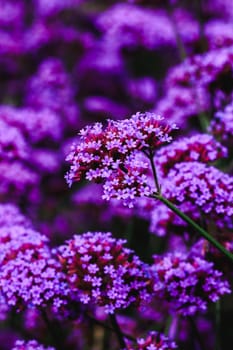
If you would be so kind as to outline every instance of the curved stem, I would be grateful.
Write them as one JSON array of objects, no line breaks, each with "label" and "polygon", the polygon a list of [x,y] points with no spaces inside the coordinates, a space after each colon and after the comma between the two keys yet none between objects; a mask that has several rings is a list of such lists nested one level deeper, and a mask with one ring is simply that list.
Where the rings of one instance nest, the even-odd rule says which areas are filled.
[{"label": "curved stem", "polygon": [[113,314],[111,314],[110,317],[112,325],[117,335],[119,343],[122,349],[125,349],[126,347],[126,345],[123,334],[122,333],[118,323],[115,315]]},{"label": "curved stem", "polygon": [[187,223],[194,228],[197,232],[214,246],[226,256],[232,263],[233,261],[233,254],[232,254],[227,250],[212,236],[205,230],[190,218],[176,207],[174,204],[160,194],[155,194],[153,197],[159,200],[163,203],[181,218]]},{"label": "curved stem", "polygon": [[161,187],[159,183],[156,169],[154,161],[153,153],[150,149],[149,154],[149,158],[151,165],[153,176],[155,182],[155,186],[158,194],[161,194]]}]

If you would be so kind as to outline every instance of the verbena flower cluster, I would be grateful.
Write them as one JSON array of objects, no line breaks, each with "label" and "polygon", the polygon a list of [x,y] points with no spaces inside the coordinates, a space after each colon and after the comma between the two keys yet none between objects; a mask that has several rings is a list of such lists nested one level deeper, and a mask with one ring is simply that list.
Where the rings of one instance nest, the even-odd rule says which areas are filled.
[{"label": "verbena flower cluster", "polygon": [[168,174],[164,188],[167,197],[178,204],[181,203],[186,202],[194,204],[198,209],[204,213],[208,213],[225,216],[233,216],[233,178],[229,175],[221,171],[214,167],[198,162],[184,162],[174,166]]},{"label": "verbena flower cluster", "polygon": [[58,311],[61,305],[66,305],[66,297],[70,292],[65,282],[65,278],[62,274],[59,263],[53,258],[47,245],[48,241],[44,236],[32,229],[14,225],[15,226],[2,226],[0,234],[0,243],[1,247],[0,252],[0,272],[1,280],[0,282],[1,290],[7,302],[10,306],[14,306],[19,309],[24,308],[29,305],[36,307],[44,307],[51,306]]},{"label": "verbena flower cluster", "polygon": [[140,157],[139,150],[147,157],[151,158],[158,147],[171,141],[172,137],[171,135],[173,130],[177,129],[176,124],[165,124],[162,117],[151,113],[137,113],[130,118],[120,121],[109,120],[105,129],[101,123],[97,123],[92,126],[88,126],[84,129],[80,131],[80,141],[77,145],[73,145],[72,150],[66,159],[72,164],[69,172],[66,177],[67,180],[70,185],[75,181],[79,181],[83,179],[92,180],[96,182],[103,182],[104,193],[103,198],[108,199],[113,198],[122,199],[125,205],[132,206],[135,197],[148,196],[152,190],[148,183],[146,174],[148,173],[149,165],[147,161]]},{"label": "verbena flower cluster", "polygon": [[198,256],[191,254],[190,255],[183,253],[171,253],[164,256],[154,256],[154,263],[152,268],[155,273],[155,289],[162,301],[163,300],[169,302],[174,311],[186,316],[188,315],[192,315],[199,311],[206,311],[208,302],[215,302],[223,295],[230,292],[230,288],[228,282],[222,278],[222,273],[214,268],[213,263],[209,262]]},{"label": "verbena flower cluster", "polygon": [[179,163],[197,161],[203,163],[212,163],[218,160],[227,156],[227,149],[215,140],[211,135],[205,134],[198,134],[188,138],[184,138],[177,141],[172,142],[169,146],[164,147],[156,153],[156,159],[159,170],[163,172],[163,176],[166,176],[169,172],[175,165]]},{"label": "verbena flower cluster", "polygon": [[153,288],[153,282],[149,267],[140,260],[131,249],[124,247],[126,240],[118,239],[114,238],[110,233],[94,232],[88,232],[82,235],[76,235],[65,245],[58,248],[59,259],[62,265],[71,289],[81,302],[85,304],[92,303],[100,306],[104,306],[106,313],[112,314],[118,309],[123,309],[132,304],[136,306],[147,302],[151,299]]}]

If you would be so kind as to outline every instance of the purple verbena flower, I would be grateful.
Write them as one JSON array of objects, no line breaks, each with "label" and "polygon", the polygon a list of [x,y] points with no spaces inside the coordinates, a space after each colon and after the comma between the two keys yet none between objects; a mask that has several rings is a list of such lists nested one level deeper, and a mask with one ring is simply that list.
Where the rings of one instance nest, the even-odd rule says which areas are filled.
[{"label": "purple verbena flower", "polygon": [[64,120],[72,125],[77,122],[78,116],[78,109],[74,99],[74,95],[70,79],[61,60],[54,58],[50,58],[41,63],[36,74],[32,77],[28,83],[28,86],[26,98],[26,105],[37,111],[44,110],[49,110],[58,115],[63,120]]},{"label": "purple verbena flower", "polygon": [[196,161],[204,163],[211,163],[217,160],[227,156],[227,149],[214,139],[211,135],[205,134],[196,134],[195,136],[180,139],[180,140],[173,142],[169,145],[162,148],[156,153],[156,163],[163,175],[167,175],[170,170],[175,165],[182,162],[189,162]]},{"label": "purple verbena flower", "polygon": [[[116,4],[108,9],[97,18],[97,25],[101,31],[105,34],[105,40],[111,43],[112,47],[123,48],[127,47],[132,48],[139,47],[143,47],[150,50],[168,45],[176,46],[176,40],[173,25],[171,19],[165,11],[139,7],[139,6],[131,4]],[[179,10],[174,11],[174,18],[177,24],[178,29],[182,37],[185,42],[192,42],[196,40],[198,36],[198,26],[194,19],[184,10],[179,9]],[[185,27],[185,31],[181,31],[183,27]]]},{"label": "purple verbena flower", "polygon": [[183,253],[172,253],[162,256],[154,256],[154,264],[152,265],[152,269],[155,274],[155,290],[158,297],[170,303],[171,309],[184,315],[192,315],[199,311],[206,311],[208,302],[216,302],[222,295],[231,293],[229,284],[223,277],[223,273],[215,269],[212,262],[208,262],[198,255]]},{"label": "purple verbena flower", "polygon": [[37,173],[22,163],[18,161],[10,162],[4,161],[0,163],[0,193],[3,198],[5,197],[7,200],[18,201],[21,196],[29,195],[34,188],[38,187],[40,180],[40,178]]},{"label": "purple verbena flower", "polygon": [[0,287],[8,305],[14,306],[20,310],[28,305],[36,307],[41,307],[50,306],[56,311],[66,304],[69,291],[65,281],[64,276],[61,270],[59,262],[54,259],[47,245],[47,238],[34,230],[20,226],[2,227],[1,229],[0,252]]},{"label": "purple verbena flower", "polygon": [[150,300],[152,289],[151,278],[148,267],[135,255],[133,251],[125,247],[126,240],[112,238],[111,233],[93,232],[89,232],[82,235],[76,235],[64,245],[58,248],[57,252],[64,271],[71,289],[74,294],[83,304],[93,303],[95,305],[104,306],[106,313],[113,313],[118,309],[123,309],[131,305],[137,306],[144,302]]},{"label": "purple verbena flower", "polygon": [[210,21],[205,24],[204,31],[207,42],[210,49],[214,49],[219,48],[228,47],[233,45],[233,29],[231,23],[231,21],[227,22],[222,20],[217,19],[219,20],[214,20]]},{"label": "purple verbena flower", "polygon": [[185,203],[185,202],[193,204],[201,211],[206,214],[215,215],[221,217],[227,216],[231,217],[233,214],[233,178],[229,175],[212,166],[197,162],[186,162],[177,164],[170,170],[164,183],[164,193],[166,197],[178,204]]},{"label": "purple verbena flower", "polygon": [[54,141],[60,141],[62,134],[62,125],[59,116],[54,113],[50,110],[41,108],[39,111],[35,111],[31,108],[16,108],[9,106],[1,106],[0,111],[0,115],[1,119],[5,121],[9,126],[9,128],[12,127],[18,128],[25,137],[33,144],[43,141],[47,140]]},{"label": "purple verbena flower", "polygon": [[[5,204],[0,204],[0,226],[1,228],[5,226],[24,226],[25,228],[33,226],[29,219],[24,216],[16,205],[8,203]],[[0,242],[2,238],[1,236],[0,240]]]},{"label": "purple verbena flower", "polygon": [[79,181],[85,179],[99,183],[103,183],[104,193],[103,198],[108,200],[111,198],[121,199],[125,205],[132,207],[134,202],[134,197],[146,196],[151,193],[151,188],[146,175],[149,170],[149,163],[146,157],[152,157],[156,149],[172,140],[172,136],[173,130],[177,128],[175,124],[171,125],[165,124],[162,117],[151,113],[147,112],[145,113],[138,113],[134,115],[129,119],[118,121],[109,120],[105,130],[101,123],[96,123],[92,126],[88,126],[80,131],[80,140],[78,144],[73,146],[70,154],[68,155],[67,160],[72,164],[69,172],[66,176],[67,181],[70,185],[75,181]]}]

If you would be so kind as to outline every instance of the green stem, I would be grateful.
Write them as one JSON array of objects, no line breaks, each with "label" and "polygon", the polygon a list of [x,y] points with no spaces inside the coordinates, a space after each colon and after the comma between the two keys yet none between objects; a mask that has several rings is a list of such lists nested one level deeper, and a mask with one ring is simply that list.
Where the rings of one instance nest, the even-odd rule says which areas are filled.
[{"label": "green stem", "polygon": [[221,252],[229,259],[233,262],[233,254],[232,254],[227,250],[212,236],[200,226],[185,214],[181,211],[171,202],[160,194],[155,194],[153,197],[159,200],[163,203],[181,218],[187,223],[191,226],[203,237],[214,246]]},{"label": "green stem", "polygon": [[161,187],[159,183],[156,169],[154,161],[153,153],[150,149],[149,154],[149,158],[151,165],[153,176],[155,182],[155,186],[158,194],[160,195],[161,193]]},{"label": "green stem", "polygon": [[123,334],[122,333],[118,323],[115,315],[113,314],[111,314],[110,317],[112,325],[115,331],[118,338],[119,344],[122,349],[126,349],[126,345]]}]

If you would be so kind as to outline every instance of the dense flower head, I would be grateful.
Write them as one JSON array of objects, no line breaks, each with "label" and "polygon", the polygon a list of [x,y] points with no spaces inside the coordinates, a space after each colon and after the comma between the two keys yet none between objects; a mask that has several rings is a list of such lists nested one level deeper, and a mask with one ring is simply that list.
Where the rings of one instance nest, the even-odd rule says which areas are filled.
[{"label": "dense flower head", "polygon": [[191,87],[193,86],[170,86],[166,90],[166,94],[160,99],[153,109],[157,111],[162,115],[169,120],[179,124],[180,126],[182,123],[182,130],[193,124],[198,124],[198,116],[199,114],[208,112],[210,105],[210,98],[206,91],[203,87],[199,86]]},{"label": "dense flower head", "polygon": [[27,94],[25,104],[35,110],[50,110],[65,120],[69,123],[77,123],[78,113],[78,109],[74,99],[73,91],[70,79],[61,60],[57,58],[49,58],[42,62],[39,67],[37,72],[33,76],[28,83]]},{"label": "dense flower head", "polygon": [[0,163],[0,196],[7,199],[15,202],[22,196],[30,194],[33,189],[39,185],[40,178],[37,173],[22,163],[18,161],[10,162],[4,161]]},{"label": "dense flower head", "polygon": [[46,109],[40,109],[39,111],[35,111],[31,108],[17,108],[5,105],[1,105],[0,110],[0,115],[1,119],[5,121],[9,125],[8,128],[13,127],[20,130],[23,135],[33,144],[39,142],[47,140],[57,141],[61,139],[62,131],[62,125],[59,116],[54,113],[50,110]]},{"label": "dense flower head", "polygon": [[2,120],[0,120],[0,158],[1,160],[8,159],[20,159],[24,160],[29,157],[30,149],[30,148],[22,134],[20,130],[15,127],[9,125],[9,124]]},{"label": "dense flower head", "polygon": [[172,86],[201,86],[206,88],[212,91],[217,89],[228,92],[229,87],[232,80],[233,56],[233,46],[225,48],[210,51],[204,54],[196,55],[192,57],[188,58],[182,63],[171,70],[167,77],[166,84],[168,88]]},{"label": "dense flower head", "polygon": [[46,347],[40,344],[35,340],[23,341],[25,340],[17,340],[14,345],[12,349],[10,350],[56,350],[52,347]]},{"label": "dense flower head", "polygon": [[0,287],[8,305],[14,306],[20,309],[30,305],[36,307],[52,306],[56,312],[61,306],[66,304],[66,297],[69,292],[62,273],[59,262],[54,259],[47,245],[47,238],[36,231],[32,229],[20,226],[1,227],[0,258]]},{"label": "dense flower head", "polygon": [[163,334],[156,331],[150,331],[146,338],[137,338],[136,343],[137,344],[132,344],[128,343],[126,349],[123,350],[169,350],[176,349],[177,347],[174,341],[170,340],[168,337]]},{"label": "dense flower head", "polygon": [[186,202],[195,205],[201,211],[206,214],[210,213],[214,215],[222,217],[227,216],[233,216],[233,177],[223,172],[212,166],[197,162],[184,162],[176,165],[171,169],[164,183],[164,192],[169,199],[176,202],[178,204]]},{"label": "dense flower head", "polygon": [[[9,203],[5,203],[7,204],[0,204],[0,227],[7,226],[15,226],[13,225],[20,226],[24,226],[25,228],[30,227],[32,225],[29,219],[24,216],[16,205]],[[0,240],[2,239],[1,237]]]},{"label": "dense flower head", "polygon": [[12,224],[11,226],[4,226],[0,228],[0,243],[1,247],[0,254],[0,264],[3,265],[7,263],[8,261],[14,259],[21,251],[22,253],[28,249],[35,248],[39,248],[37,249],[43,248],[47,245],[48,241],[47,237],[42,235],[38,232],[31,228],[24,227],[23,225]]},{"label": "dense flower head", "polygon": [[83,304],[93,303],[95,305],[104,306],[106,313],[113,313],[117,309],[122,309],[127,307],[132,304],[137,306],[144,302],[150,300],[152,291],[151,277],[148,266],[139,260],[133,251],[125,247],[126,240],[113,238],[111,233],[93,232],[88,232],[82,235],[76,235],[64,245],[58,248],[58,254],[69,284],[72,291]]},{"label": "dense flower head", "polygon": [[131,208],[136,204],[135,198],[148,196],[151,194],[153,186],[153,182],[148,178],[149,168],[148,164],[145,159],[141,159],[134,156],[130,156],[125,159],[124,165],[124,169],[116,169],[106,180],[103,186],[103,192],[102,198],[106,200],[115,199],[122,201],[123,205],[127,206]]},{"label": "dense flower head", "polygon": [[72,146],[72,150],[66,159],[72,164],[69,172],[66,176],[67,181],[70,185],[75,181],[79,181],[85,179],[104,183],[104,199],[114,198],[123,199],[125,205],[132,206],[135,197],[149,195],[151,191],[150,187],[147,183],[147,179],[146,175],[149,167],[146,157],[152,157],[156,149],[172,140],[171,134],[177,128],[175,124],[171,125],[165,124],[162,117],[149,112],[143,113],[138,112],[129,119],[118,121],[108,120],[105,130],[102,123],[97,123],[86,127],[80,131],[80,140],[78,144]]},{"label": "dense flower head", "polygon": [[214,117],[211,122],[210,125],[209,129],[212,134],[223,142],[227,147],[231,147],[233,138],[233,104],[231,103],[231,104],[227,105],[223,111],[219,111],[215,113]]},{"label": "dense flower head", "polygon": [[151,267],[155,274],[155,284],[154,284],[157,296],[170,303],[171,309],[184,315],[192,315],[199,311],[206,311],[208,302],[216,302],[222,295],[230,293],[229,283],[224,279],[222,273],[214,268],[213,263],[205,260],[198,255],[183,253],[177,252],[179,253],[172,253],[162,256],[154,256],[154,263]]},{"label": "dense flower head", "polygon": [[[128,47],[143,47],[149,50],[168,45],[176,46],[176,39],[172,22],[166,12],[162,10],[153,10],[148,8],[144,8],[131,4],[124,4],[117,4],[106,10],[97,20],[97,25],[105,34],[107,40],[111,41],[112,46],[117,46],[121,48]],[[179,10],[174,15],[178,24],[180,33],[185,42],[191,42],[198,37],[198,29],[197,24],[185,10]],[[185,31],[180,30],[182,25],[185,27]]]},{"label": "dense flower head", "polygon": [[196,134],[196,135],[178,140],[173,142],[169,145],[162,148],[156,153],[156,163],[163,175],[167,175],[171,168],[175,165],[182,162],[189,162],[196,161],[204,163],[211,163],[217,160],[227,156],[227,149],[215,140],[213,136],[206,134]]},{"label": "dense flower head", "polygon": [[209,48],[212,49],[227,47],[232,46],[233,44],[233,29],[231,23],[231,21],[227,22],[222,20],[213,20],[211,21],[206,23],[204,30],[206,39],[208,43]]}]

